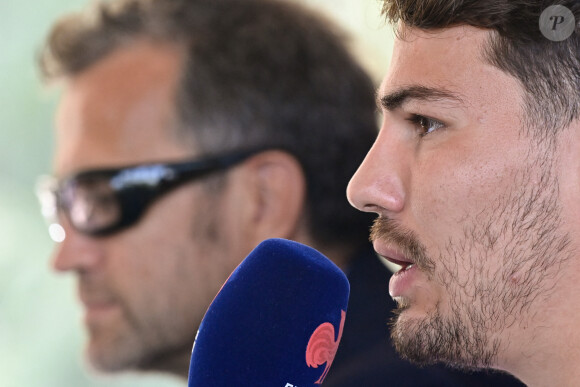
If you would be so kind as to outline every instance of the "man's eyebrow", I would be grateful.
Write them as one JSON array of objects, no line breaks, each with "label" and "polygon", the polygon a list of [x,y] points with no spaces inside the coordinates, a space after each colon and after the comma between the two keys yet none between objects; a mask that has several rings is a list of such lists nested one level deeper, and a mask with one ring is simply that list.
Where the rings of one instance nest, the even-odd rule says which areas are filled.
[{"label": "man's eyebrow", "polygon": [[377,93],[377,106],[388,111],[392,111],[397,109],[410,100],[436,101],[441,100],[448,100],[457,104],[464,105],[462,98],[457,94],[444,89],[421,86],[409,86],[400,89],[388,94],[381,96]]}]

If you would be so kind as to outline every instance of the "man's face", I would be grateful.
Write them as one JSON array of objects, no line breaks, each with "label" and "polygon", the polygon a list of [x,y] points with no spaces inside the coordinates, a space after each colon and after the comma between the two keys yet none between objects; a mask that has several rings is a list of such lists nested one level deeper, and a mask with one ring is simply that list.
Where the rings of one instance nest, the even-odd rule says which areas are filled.
[{"label": "man's face", "polygon": [[541,322],[536,313],[550,297],[570,255],[570,220],[565,213],[573,200],[567,197],[566,187],[577,184],[563,166],[574,158],[563,133],[554,146],[541,144],[525,134],[522,86],[515,79],[487,63],[483,56],[489,32],[469,27],[456,27],[432,32],[407,29],[404,40],[398,39],[395,45],[391,67],[378,93],[383,113],[382,128],[376,142],[350,183],[348,190],[349,201],[359,209],[378,213],[379,217],[371,233],[376,251],[381,255],[402,265],[403,269],[392,277],[389,288],[400,307],[392,332],[393,340],[402,354],[421,362],[443,361],[460,366],[474,367],[491,366],[509,367],[510,354],[521,353],[526,328],[531,328],[531,315]]},{"label": "man's face", "polygon": [[[224,224],[221,220],[224,213],[235,218],[235,209],[228,206],[227,195],[210,195],[203,182],[198,181],[183,186],[157,200],[137,224],[126,230],[106,237],[97,238],[79,234],[64,221],[66,239],[57,248],[53,265],[59,271],[74,271],[78,278],[78,293],[85,310],[84,319],[89,335],[87,350],[91,363],[100,369],[110,371],[132,368],[157,368],[172,371],[176,364],[187,364],[197,328],[206,309],[224,281],[247,251],[240,247],[231,232],[235,227],[235,220]],[[140,43],[113,53],[71,81],[65,91],[59,108],[55,172],[60,177],[86,169],[123,166],[145,162],[181,160],[193,157],[192,149],[179,142],[173,133],[173,97],[180,69],[181,55],[176,48]]]}]

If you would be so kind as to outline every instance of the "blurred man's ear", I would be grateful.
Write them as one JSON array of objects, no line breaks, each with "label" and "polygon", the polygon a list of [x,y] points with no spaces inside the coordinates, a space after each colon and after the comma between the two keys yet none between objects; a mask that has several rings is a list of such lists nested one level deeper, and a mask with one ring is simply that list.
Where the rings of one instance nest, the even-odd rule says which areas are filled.
[{"label": "blurred man's ear", "polygon": [[275,150],[260,153],[248,161],[245,166],[247,177],[246,183],[249,194],[248,198],[252,203],[246,203],[251,210],[248,214],[246,227],[253,227],[251,233],[256,244],[265,239],[274,237],[292,239],[296,239],[298,235],[303,233],[306,187],[305,177],[301,166],[295,157],[286,152]]}]

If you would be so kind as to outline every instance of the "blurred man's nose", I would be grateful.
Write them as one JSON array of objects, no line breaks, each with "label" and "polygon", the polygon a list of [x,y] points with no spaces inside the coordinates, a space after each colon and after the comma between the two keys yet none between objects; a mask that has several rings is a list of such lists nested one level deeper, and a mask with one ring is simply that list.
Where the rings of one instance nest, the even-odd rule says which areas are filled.
[{"label": "blurred man's nose", "polygon": [[62,223],[66,235],[63,241],[56,244],[51,261],[51,265],[54,270],[59,272],[72,271],[80,271],[87,270],[98,265],[101,258],[102,250],[100,247],[100,242],[94,237],[83,235],[69,226],[66,221]]}]

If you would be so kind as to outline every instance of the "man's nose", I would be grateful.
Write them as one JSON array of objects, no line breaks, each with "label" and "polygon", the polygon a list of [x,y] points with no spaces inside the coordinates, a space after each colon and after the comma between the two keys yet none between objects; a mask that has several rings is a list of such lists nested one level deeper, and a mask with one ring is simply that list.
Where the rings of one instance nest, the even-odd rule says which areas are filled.
[{"label": "man's nose", "polygon": [[374,212],[380,215],[388,216],[402,211],[405,205],[406,191],[406,183],[409,173],[409,150],[401,139],[397,137],[396,132],[390,132],[383,126],[375,142],[362,163],[352,178],[347,189],[347,196],[350,203],[356,208],[365,212]]},{"label": "man's nose", "polygon": [[72,271],[78,271],[87,270],[99,264],[101,259],[102,251],[99,241],[93,237],[87,236],[80,233],[68,225],[66,221],[62,223],[65,233],[64,240],[56,245],[51,261],[51,265],[54,270],[59,272]]}]

